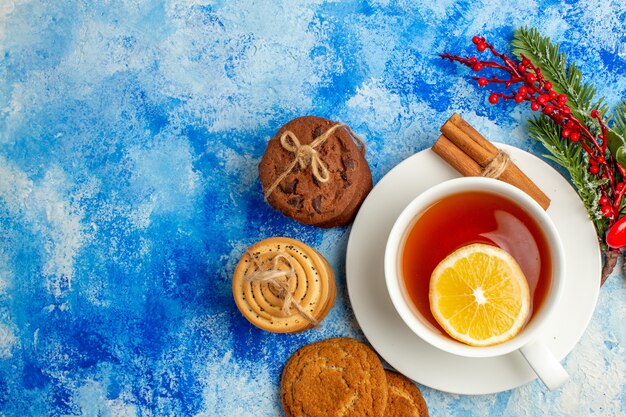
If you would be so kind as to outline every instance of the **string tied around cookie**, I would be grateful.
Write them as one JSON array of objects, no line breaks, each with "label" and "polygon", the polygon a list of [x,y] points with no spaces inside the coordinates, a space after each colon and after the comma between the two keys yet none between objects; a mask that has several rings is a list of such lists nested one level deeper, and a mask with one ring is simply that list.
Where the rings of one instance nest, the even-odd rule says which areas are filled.
[{"label": "string tied around cookie", "polygon": [[292,131],[288,130],[283,133],[280,138],[281,146],[287,151],[293,154],[294,158],[291,162],[264,193],[264,198],[267,199],[281,182],[290,174],[297,165],[303,170],[310,166],[314,178],[319,182],[323,184],[330,180],[330,173],[327,166],[321,159],[317,150],[338,128],[345,128],[358,145],[359,149],[364,150],[364,144],[351,130],[348,126],[343,123],[336,123],[325,132],[317,137],[309,144],[302,145],[298,138]]},{"label": "string tied around cookie", "polygon": [[[298,303],[293,294],[289,289],[288,279],[295,276],[295,269],[290,258],[283,253],[279,253],[273,257],[271,265],[269,269],[264,269],[263,266],[254,255],[247,251],[247,253],[255,264],[258,269],[254,272],[244,276],[244,282],[255,283],[253,282],[266,283],[278,291],[278,297],[284,300],[281,309],[282,313],[287,316],[292,306],[306,319],[314,326],[319,326],[319,321],[312,316],[309,312]],[[281,270],[278,265],[282,259],[289,267],[289,270]],[[280,278],[287,278],[286,280]]]},{"label": "string tied around cookie", "polygon": [[481,176],[489,178],[499,178],[502,174],[507,168],[510,162],[510,157],[505,151],[499,150],[498,152],[484,168],[482,172]]},{"label": "string tied around cookie", "polygon": [[282,135],[280,139],[282,147],[295,155],[295,160],[299,165],[304,171],[310,164],[313,176],[321,183],[325,183],[330,179],[330,174],[327,167],[321,159],[320,160],[319,154],[315,148],[325,141],[335,127],[333,127],[327,131],[325,135],[319,137],[309,144],[307,145],[302,145],[296,135],[292,132],[288,130]]}]

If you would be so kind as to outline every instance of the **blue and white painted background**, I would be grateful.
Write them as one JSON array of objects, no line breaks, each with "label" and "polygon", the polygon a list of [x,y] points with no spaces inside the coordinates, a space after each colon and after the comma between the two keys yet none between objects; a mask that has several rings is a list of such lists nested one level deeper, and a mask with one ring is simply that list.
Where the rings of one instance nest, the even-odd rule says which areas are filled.
[{"label": "blue and white painted background", "polygon": [[[289,221],[263,203],[256,167],[266,143],[280,125],[299,115],[312,114],[344,121],[365,139],[375,182],[405,157],[431,145],[442,122],[456,110],[486,135],[539,154],[542,148],[527,137],[525,123],[531,110],[512,104],[488,106],[485,93],[468,82],[468,71],[437,59],[442,51],[470,52],[471,35],[484,34],[506,51],[515,27],[532,24],[557,41],[613,106],[626,95],[625,23],[626,5],[620,1],[487,0],[389,1],[161,1],[145,0],[69,1],[0,0],[0,416],[280,416],[279,381],[283,362],[304,343],[333,336],[362,337],[349,305],[345,288],[344,257],[349,228],[321,230]],[[626,285],[620,271],[602,288],[598,307],[586,334],[564,363],[573,377],[561,391],[549,393],[537,382],[495,395],[473,397],[452,395],[422,387],[433,416],[626,416]],[[338,301],[321,328],[296,335],[274,335],[255,329],[237,312],[229,286],[235,263],[248,245],[273,234],[296,237],[321,250],[338,273]]]}]

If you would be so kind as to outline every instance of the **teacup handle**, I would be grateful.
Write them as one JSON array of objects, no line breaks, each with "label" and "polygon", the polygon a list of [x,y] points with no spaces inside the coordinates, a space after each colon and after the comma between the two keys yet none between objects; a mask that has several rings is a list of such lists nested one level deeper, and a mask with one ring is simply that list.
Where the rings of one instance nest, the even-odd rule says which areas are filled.
[{"label": "teacup handle", "polygon": [[569,379],[569,375],[561,364],[547,347],[543,341],[539,340],[535,340],[520,348],[520,351],[534,371],[549,390],[554,390],[560,386]]}]

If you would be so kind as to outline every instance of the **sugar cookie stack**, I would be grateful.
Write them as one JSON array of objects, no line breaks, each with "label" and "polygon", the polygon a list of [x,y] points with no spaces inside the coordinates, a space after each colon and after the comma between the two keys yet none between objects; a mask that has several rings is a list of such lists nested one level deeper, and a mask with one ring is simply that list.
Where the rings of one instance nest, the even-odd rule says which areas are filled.
[{"label": "sugar cookie stack", "polygon": [[256,326],[264,330],[281,333],[290,333],[302,331],[317,325],[327,314],[334,304],[336,293],[334,273],[326,259],[314,249],[299,241],[284,237],[274,237],[259,242],[248,248],[238,263],[233,276],[232,289],[236,305],[247,320]]}]

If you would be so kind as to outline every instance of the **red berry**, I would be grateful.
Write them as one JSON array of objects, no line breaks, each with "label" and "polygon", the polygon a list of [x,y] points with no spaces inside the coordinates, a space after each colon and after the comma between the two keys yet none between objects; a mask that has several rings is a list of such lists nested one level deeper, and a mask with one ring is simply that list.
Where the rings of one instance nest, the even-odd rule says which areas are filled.
[{"label": "red berry", "polygon": [[604,164],[606,161],[604,157],[603,156],[599,156],[597,159],[597,163],[600,164]]},{"label": "red berry", "polygon": [[516,103],[522,103],[520,102],[524,101],[524,97],[522,95],[518,94],[516,95],[515,95],[514,99]]},{"label": "red berry", "polygon": [[569,114],[571,113],[571,109],[569,107],[565,106],[560,110],[565,114]]},{"label": "red berry", "polygon": [[621,182],[617,184],[617,188],[616,186],[618,192],[621,192],[624,188],[626,185],[624,182]]},{"label": "red berry", "polygon": [[556,91],[552,90],[551,89],[548,93],[548,94],[551,100],[552,99],[556,99],[558,97],[558,93]]},{"label": "red berry", "polygon": [[531,110],[536,111],[540,109],[540,104],[535,101],[532,101],[530,105]]},{"label": "red berry", "polygon": [[599,169],[597,165],[593,165],[589,167],[589,171],[590,173],[595,175],[596,174],[599,172]]},{"label": "red berry", "polygon": [[599,201],[602,206],[603,204],[603,206],[608,204],[609,203],[609,199],[605,196],[602,196]]},{"label": "red berry", "polygon": [[521,64],[518,65],[518,70],[523,73],[524,72],[525,72],[527,68],[526,67],[525,65]]},{"label": "red berry", "polygon": [[471,57],[468,61],[469,64],[473,65],[477,62],[477,58],[475,57]]},{"label": "red berry", "polygon": [[491,93],[488,100],[492,104],[496,104],[499,100],[499,98],[497,94],[495,93]]},{"label": "red berry", "polygon": [[554,107],[551,105],[546,105],[544,108],[544,113],[549,115],[553,113],[554,111]]},{"label": "red berry", "polygon": [[580,138],[580,133],[575,131],[570,134],[570,140],[574,142],[578,141]]},{"label": "red berry", "polygon": [[566,128],[561,131],[561,136],[565,138],[568,138],[570,136],[571,132],[572,131]]},{"label": "red berry", "polygon": [[525,57],[522,61],[522,65],[528,66],[530,64],[530,60],[526,58]]},{"label": "red berry", "polygon": [[521,86],[518,91],[518,94],[524,96],[527,94],[527,88],[525,86]]},{"label": "red berry", "polygon": [[575,125],[574,121],[570,119],[570,120],[567,121],[566,126],[566,127],[570,128],[570,129],[574,127]]},{"label": "red berry", "polygon": [[486,86],[488,83],[487,79],[483,77],[480,77],[477,81],[478,85],[481,86]]},{"label": "red berry", "polygon": [[544,88],[547,90],[551,90],[553,85],[552,84],[550,81],[546,81],[544,84]]},{"label": "red berry", "polygon": [[591,117],[593,118],[597,118],[599,113],[597,109],[593,109],[591,112]]},{"label": "red berry", "polygon": [[472,68],[473,70],[478,72],[478,71],[482,70],[483,67],[481,63],[479,62],[478,62],[472,66]]},{"label": "red berry", "polygon": [[535,82],[537,78],[536,77],[535,75],[531,73],[527,73],[526,76],[526,78],[527,82],[531,83],[531,84]]},{"label": "red berry", "polygon": [[612,208],[608,205],[603,205],[601,208],[602,214],[606,217],[611,217],[613,211]]},{"label": "red berry", "polygon": [[483,42],[483,38],[482,38],[478,36],[473,36],[472,38],[472,42],[475,44],[479,44],[479,43]]},{"label": "red berry", "polygon": [[545,95],[541,95],[537,98],[537,102],[542,105],[543,105],[547,102],[548,98],[549,97]]},{"label": "red berry", "polygon": [[482,52],[487,49],[487,44],[485,42],[481,42],[476,45],[477,50],[480,52]]},{"label": "red berry", "polygon": [[564,105],[566,104],[567,100],[567,96],[564,94],[560,94],[558,97],[559,104]]}]

